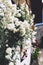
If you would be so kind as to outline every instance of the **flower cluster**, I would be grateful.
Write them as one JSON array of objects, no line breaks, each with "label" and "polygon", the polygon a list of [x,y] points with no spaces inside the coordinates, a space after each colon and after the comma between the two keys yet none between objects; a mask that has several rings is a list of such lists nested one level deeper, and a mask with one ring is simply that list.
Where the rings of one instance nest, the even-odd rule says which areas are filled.
[{"label": "flower cluster", "polygon": [[[5,57],[7,59],[9,60],[9,65],[16,65],[16,62],[17,60],[20,60],[20,53],[22,58],[26,50],[31,46],[32,37],[37,33],[32,28],[32,27],[34,24],[33,22],[34,21],[35,15],[34,14],[33,15],[31,10],[28,10],[28,5],[26,3],[24,3],[19,6],[17,6],[16,4],[12,4],[11,0],[0,0],[0,22],[3,25],[1,26],[4,29],[4,31],[9,30],[5,33],[8,34],[7,36],[7,40],[6,43],[8,44],[6,45],[7,49],[6,49],[6,54]],[[20,46],[22,44],[23,47],[22,49],[24,50],[20,51]],[[16,44],[16,48],[15,45],[11,45],[13,43],[13,44]],[[14,41],[10,42],[11,40],[12,39]],[[14,38],[14,40],[12,38]],[[20,33],[18,34],[18,33]],[[21,38],[23,38],[21,39]],[[19,40],[17,41],[17,40]],[[18,45],[18,44],[20,44]],[[11,45],[11,47],[10,46]],[[10,31],[10,32],[9,32]],[[9,34],[8,34],[9,33]],[[10,38],[10,39],[9,39]],[[10,41],[9,40],[10,40]],[[16,42],[15,42],[16,41]],[[9,42],[9,43],[8,42]],[[10,45],[9,45],[10,44]]]},{"label": "flower cluster", "polygon": [[20,54],[19,56],[20,52],[20,46],[17,46],[15,50],[15,47],[11,47],[13,48],[9,47],[7,48],[6,51],[7,55],[5,55],[5,57],[8,61],[9,59],[9,65],[16,65],[16,61],[19,60],[20,60]]},{"label": "flower cluster", "polygon": [[[31,29],[31,25],[33,25],[33,20],[35,16],[34,16],[34,14],[32,15],[32,12],[31,11],[28,11],[28,6],[27,6],[27,3],[26,6],[24,6],[25,5],[25,3],[23,5],[22,4],[20,8],[19,7],[18,8],[16,4],[9,3],[9,1],[6,1],[2,3],[2,2],[0,6],[1,8],[0,8],[0,17],[4,17],[1,19],[1,22],[3,24],[4,27],[5,28],[9,29],[10,31],[13,31],[13,33],[15,33],[19,31],[22,36],[25,35],[27,31],[29,32],[33,30]],[[23,18],[21,19],[21,17]],[[10,4],[11,4],[11,5]],[[26,7],[26,8],[25,8]],[[23,19],[23,20],[22,19]],[[29,23],[30,22],[30,23]]]}]

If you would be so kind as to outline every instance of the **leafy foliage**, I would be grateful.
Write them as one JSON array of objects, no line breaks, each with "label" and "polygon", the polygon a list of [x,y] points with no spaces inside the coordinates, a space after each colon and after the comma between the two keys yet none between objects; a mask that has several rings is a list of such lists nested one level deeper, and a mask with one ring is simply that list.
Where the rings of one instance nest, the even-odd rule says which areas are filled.
[{"label": "leafy foliage", "polygon": [[38,58],[39,52],[40,49],[38,48],[37,47],[32,55],[33,58],[36,59]]}]

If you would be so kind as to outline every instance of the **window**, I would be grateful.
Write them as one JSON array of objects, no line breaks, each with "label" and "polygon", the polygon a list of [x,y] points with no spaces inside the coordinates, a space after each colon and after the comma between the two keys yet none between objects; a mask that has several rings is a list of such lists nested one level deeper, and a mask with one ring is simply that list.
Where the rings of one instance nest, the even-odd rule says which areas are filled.
[{"label": "window", "polygon": [[32,10],[35,15],[35,23],[41,23],[42,21],[42,1],[40,0],[31,0],[31,8]]}]

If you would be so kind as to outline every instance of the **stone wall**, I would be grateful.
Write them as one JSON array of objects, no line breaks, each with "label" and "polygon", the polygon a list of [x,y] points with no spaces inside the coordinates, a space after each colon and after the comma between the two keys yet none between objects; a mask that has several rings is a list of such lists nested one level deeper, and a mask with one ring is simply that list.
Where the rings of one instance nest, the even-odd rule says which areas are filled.
[{"label": "stone wall", "polygon": [[40,43],[41,39],[42,35],[43,37],[43,23],[38,24],[34,25],[37,27],[37,31],[36,29],[37,33],[36,37],[37,37]]}]

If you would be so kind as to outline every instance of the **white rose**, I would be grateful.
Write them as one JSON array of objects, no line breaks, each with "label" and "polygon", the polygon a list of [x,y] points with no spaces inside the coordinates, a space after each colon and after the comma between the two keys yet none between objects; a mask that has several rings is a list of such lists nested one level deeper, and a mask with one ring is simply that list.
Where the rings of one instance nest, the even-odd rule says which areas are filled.
[{"label": "white rose", "polygon": [[14,16],[15,16],[17,12],[17,7],[15,3],[13,6],[12,4],[12,11]]},{"label": "white rose", "polygon": [[29,15],[29,11],[28,6],[26,3],[26,8],[25,8],[27,12],[27,15]]},{"label": "white rose", "polygon": [[20,12],[25,15],[25,12],[23,11]]},{"label": "white rose", "polygon": [[33,36],[37,34],[37,32],[33,31],[32,36],[33,34]]},{"label": "white rose", "polygon": [[[0,7],[4,10],[6,10],[6,6],[2,4],[4,3],[0,2]],[[3,0],[1,0],[1,1],[2,1]]]},{"label": "white rose", "polygon": [[24,20],[23,24],[25,28],[31,28],[30,23],[29,25],[28,21]]},{"label": "white rose", "polygon": [[12,51],[12,49],[10,47],[6,49],[6,53],[10,54]]},{"label": "white rose", "polygon": [[30,14],[32,14],[32,11],[30,9]]},{"label": "white rose", "polygon": [[19,31],[15,28],[14,27],[13,33],[17,33],[15,32]]},{"label": "white rose", "polygon": [[20,46],[17,46],[16,49],[16,51],[20,51]]},{"label": "white rose", "polygon": [[21,56],[22,58],[24,53],[22,52],[21,52]]},{"label": "white rose", "polygon": [[8,47],[8,44],[6,44],[6,47]]},{"label": "white rose", "polygon": [[35,37],[32,39],[33,43],[36,43],[36,37]]},{"label": "white rose", "polygon": [[17,56],[16,53],[13,57],[13,60],[15,60]]},{"label": "white rose", "polygon": [[24,48],[22,49],[27,50],[28,48],[28,46],[24,46]]},{"label": "white rose", "polygon": [[10,55],[6,55],[5,58],[9,60],[11,59]]},{"label": "white rose", "polygon": [[9,65],[14,65],[14,63],[13,62],[9,62]]},{"label": "white rose", "polygon": [[13,4],[12,7],[12,9],[17,9],[17,5],[15,4]]},{"label": "white rose", "polygon": [[14,30],[15,26],[14,23],[9,23],[11,24],[7,24],[7,28],[10,30]]},{"label": "white rose", "polygon": [[18,18],[14,17],[14,21],[16,24],[16,20],[18,22],[19,21]]},{"label": "white rose", "polygon": [[33,28],[36,30],[39,28],[35,27]]},{"label": "white rose", "polygon": [[16,21],[15,24],[16,26],[20,26],[21,23],[18,21]]},{"label": "white rose", "polygon": [[31,17],[30,21],[31,19],[31,22],[35,22],[34,21]]},{"label": "white rose", "polygon": [[21,36],[24,36],[26,32],[25,29],[26,28],[22,28],[21,30],[20,28],[20,32]]},{"label": "white rose", "polygon": [[14,21],[14,16],[9,16],[9,21],[12,22]]},{"label": "white rose", "polygon": [[21,17],[21,13],[17,13],[16,17],[17,15],[17,17]]},{"label": "white rose", "polygon": [[11,0],[2,0],[3,3],[9,5],[7,4],[11,5],[12,5],[12,4]]},{"label": "white rose", "polygon": [[26,10],[30,11],[28,9],[28,5],[26,3]]},{"label": "white rose", "polygon": [[33,14],[33,18],[35,18],[35,14]]},{"label": "white rose", "polygon": [[31,40],[27,39],[29,40],[26,40],[26,45],[30,45],[31,44]]},{"label": "white rose", "polygon": [[15,50],[15,47],[12,47],[12,50]]}]

